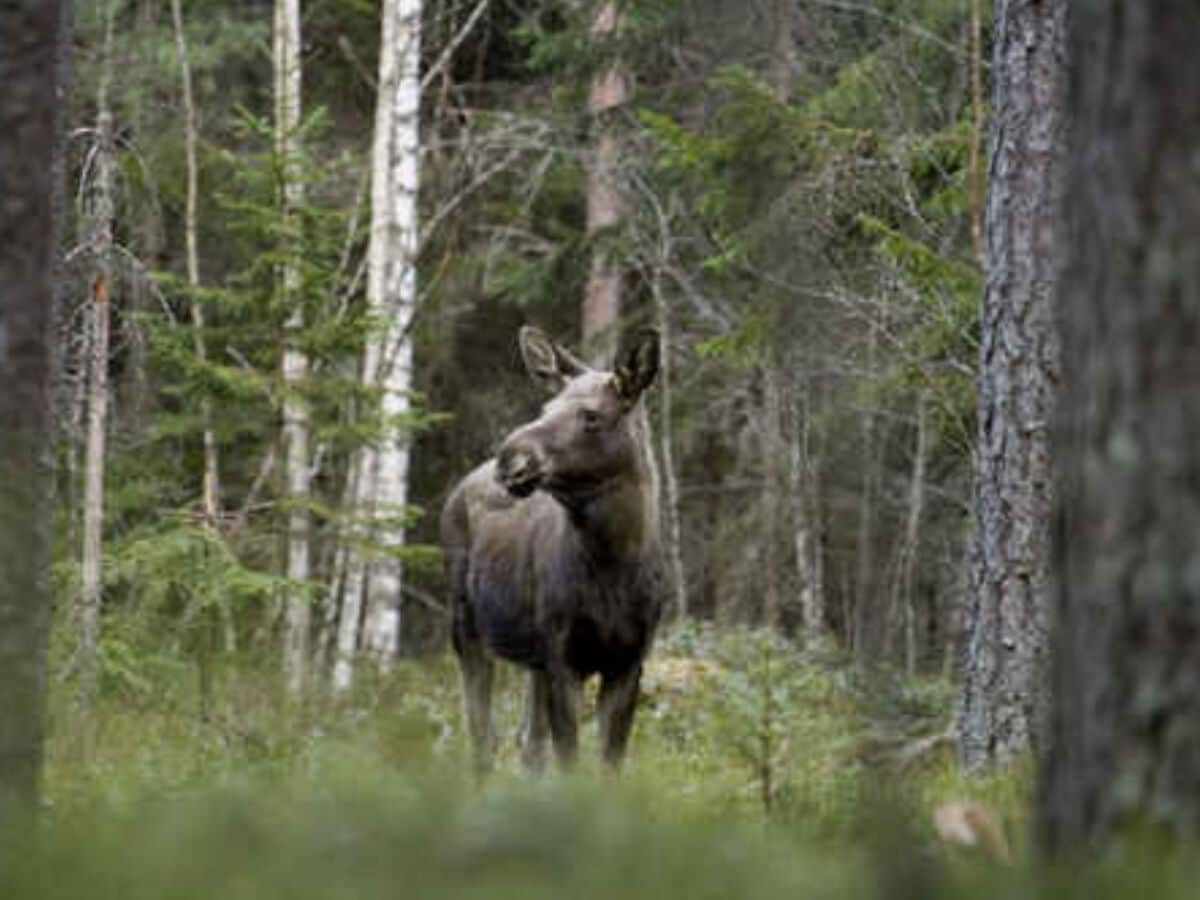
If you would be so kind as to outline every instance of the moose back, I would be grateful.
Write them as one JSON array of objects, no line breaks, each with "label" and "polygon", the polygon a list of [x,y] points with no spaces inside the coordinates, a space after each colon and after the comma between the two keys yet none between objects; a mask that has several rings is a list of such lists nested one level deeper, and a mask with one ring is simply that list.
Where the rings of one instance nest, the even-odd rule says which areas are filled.
[{"label": "moose back", "polygon": [[657,507],[657,476],[641,396],[658,373],[659,341],[657,332],[643,332],[610,372],[594,371],[533,327],[520,331],[520,346],[528,373],[552,396],[536,419],[508,435],[495,458],[478,467],[458,484],[443,507],[441,530],[453,608],[453,641],[461,669],[466,719],[479,773],[489,770],[495,743],[490,712],[494,657],[501,657],[530,669],[523,751],[524,762],[535,771],[543,766],[548,737],[562,766],[569,766],[576,754],[581,682],[594,674],[601,677],[597,708],[604,759],[615,766],[622,759],[634,719],[642,666],[660,616],[664,580]]}]

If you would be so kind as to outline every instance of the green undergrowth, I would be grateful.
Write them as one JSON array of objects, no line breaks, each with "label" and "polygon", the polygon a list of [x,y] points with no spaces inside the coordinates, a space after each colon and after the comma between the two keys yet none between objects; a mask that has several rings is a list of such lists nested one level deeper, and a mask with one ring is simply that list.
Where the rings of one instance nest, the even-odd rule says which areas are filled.
[{"label": "green undergrowth", "polygon": [[[1041,890],[1025,873],[1029,772],[1021,767],[982,781],[960,774],[945,740],[952,694],[947,684],[858,671],[827,648],[804,650],[761,631],[687,627],[667,632],[647,666],[642,704],[627,764],[618,776],[598,765],[592,691],[586,699],[580,765],[572,775],[529,776],[519,766],[517,739],[522,714],[523,680],[515,670],[500,670],[494,708],[499,742],[496,772],[482,785],[471,778],[454,661],[450,656],[398,663],[389,674],[363,671],[349,697],[313,696],[298,704],[285,700],[275,674],[239,664],[212,664],[205,677],[181,672],[155,691],[131,693],[110,682],[90,734],[73,710],[70,684],[61,685],[53,710],[40,834],[0,867],[0,897],[753,897],[1028,896]],[[941,801],[979,799],[996,812],[1017,849],[1018,868],[1002,871],[937,844],[930,814]]]}]

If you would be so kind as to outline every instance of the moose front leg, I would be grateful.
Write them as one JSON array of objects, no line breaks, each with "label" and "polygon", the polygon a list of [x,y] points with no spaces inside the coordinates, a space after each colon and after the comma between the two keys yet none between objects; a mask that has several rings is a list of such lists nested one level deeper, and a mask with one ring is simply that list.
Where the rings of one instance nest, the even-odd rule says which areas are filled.
[{"label": "moose front leg", "polygon": [[642,670],[639,663],[617,676],[604,676],[597,703],[597,708],[603,757],[606,763],[615,768],[620,766],[632,728],[639,692],[640,677]]},{"label": "moose front leg", "polygon": [[544,672],[533,671],[529,673],[523,734],[522,761],[529,771],[540,774],[543,770],[545,763],[546,745],[550,735],[549,712],[549,676]]},{"label": "moose front leg", "polygon": [[563,771],[572,769],[577,756],[578,740],[578,712],[580,689],[579,678],[570,672],[559,671],[546,674],[548,723],[558,764]]},{"label": "moose front leg", "polygon": [[494,740],[491,717],[491,698],[494,668],[494,663],[485,650],[480,640],[456,634],[455,647],[459,659],[465,718],[472,745],[476,777],[481,779],[491,770],[494,748]]}]

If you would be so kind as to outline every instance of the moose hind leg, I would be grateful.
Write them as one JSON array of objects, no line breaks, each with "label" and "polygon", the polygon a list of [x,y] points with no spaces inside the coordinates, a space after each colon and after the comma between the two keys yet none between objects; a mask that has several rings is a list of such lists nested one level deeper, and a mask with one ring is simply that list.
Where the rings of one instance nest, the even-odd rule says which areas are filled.
[{"label": "moose hind leg", "polygon": [[549,714],[549,677],[545,672],[532,671],[529,673],[523,729],[522,761],[528,771],[539,774],[544,770],[547,744],[550,735]]},{"label": "moose hind leg", "polygon": [[494,669],[494,663],[478,638],[471,639],[456,635],[455,646],[459,660],[466,726],[472,743],[476,776],[482,778],[491,770],[494,748],[494,739],[491,718],[491,698]]},{"label": "moose hind leg", "polygon": [[617,676],[604,676],[598,698],[597,705],[602,752],[605,762],[614,767],[620,766],[632,728],[639,692],[640,679],[642,670],[640,665],[636,665]]}]

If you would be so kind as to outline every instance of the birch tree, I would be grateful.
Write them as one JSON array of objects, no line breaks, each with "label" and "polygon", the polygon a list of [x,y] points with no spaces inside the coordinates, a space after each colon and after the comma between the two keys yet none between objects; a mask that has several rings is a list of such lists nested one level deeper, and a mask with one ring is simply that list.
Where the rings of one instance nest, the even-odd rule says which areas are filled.
[{"label": "birch tree", "polygon": [[360,622],[365,608],[361,645],[385,667],[399,649],[402,566],[397,553],[405,539],[403,519],[408,497],[409,447],[403,420],[410,409],[412,378],[411,326],[416,302],[416,264],[418,232],[421,0],[384,0],[371,180],[372,215],[368,259],[367,302],[376,328],[367,339],[362,372],[363,387],[380,392],[384,428],[381,445],[362,448],[354,465],[354,514],[360,519],[359,534],[371,529],[381,552],[368,560],[363,539],[352,541],[338,631],[334,686],[342,691],[351,685]]},{"label": "birch tree", "polygon": [[301,83],[300,45],[301,29],[299,0],[276,0],[274,9],[273,48],[275,149],[280,168],[282,230],[289,245],[284,247],[285,260],[279,274],[279,291],[287,315],[284,327],[282,424],[285,458],[287,513],[286,572],[290,585],[285,607],[284,671],[289,694],[300,695],[305,685],[311,612],[307,582],[310,576],[310,521],[309,412],[302,390],[310,368],[306,352],[298,345],[305,325],[299,263],[299,210],[304,202],[304,189],[299,170],[300,157]]},{"label": "birch tree", "polygon": [[1148,836],[1192,841],[1200,830],[1200,441],[1200,262],[1194,239],[1200,227],[1200,60],[1193,43],[1200,30],[1200,8],[1190,0],[1093,0],[1071,5],[1068,171],[1066,179],[1066,265],[1059,289],[1064,378],[1054,456],[1059,489],[1054,523],[1055,613],[1052,668],[1053,712],[1039,791],[1041,844],[1050,851],[1084,851],[1129,826]]},{"label": "birch tree", "polygon": [[113,237],[117,164],[113,117],[110,101],[115,3],[106,4],[102,68],[97,91],[97,110],[93,148],[94,170],[85,213],[85,244],[94,261],[88,308],[87,407],[80,611],[79,674],[80,700],[85,715],[91,715],[96,690],[102,583],[105,459],[109,399],[108,376],[110,321],[114,274]]},{"label": "birch tree", "polygon": [[1062,92],[1065,77],[1067,0],[999,0],[996,7],[993,108],[989,154],[991,175],[986,214],[986,278],[982,313],[975,493],[975,530],[969,550],[964,667],[958,718],[960,755],[969,769],[1007,762],[1033,748],[1042,709],[1049,563],[1049,519],[1052,500],[1048,429],[1060,366],[1052,303],[1060,263],[1057,236],[1065,123]]},{"label": "birch tree", "polygon": [[42,0],[15,0],[0,7],[0,84],[0,170],[8,180],[0,201],[0,351],[0,505],[0,680],[4,696],[0,711],[0,839],[10,826],[15,834],[26,834],[25,819],[36,810],[43,744],[46,697],[46,654],[51,612],[50,543],[52,507],[51,396],[53,300],[52,277],[55,242],[54,199],[63,193],[53,182],[62,175],[56,130],[57,112],[65,107],[65,71],[60,54],[68,52],[70,15],[65,3]]}]

